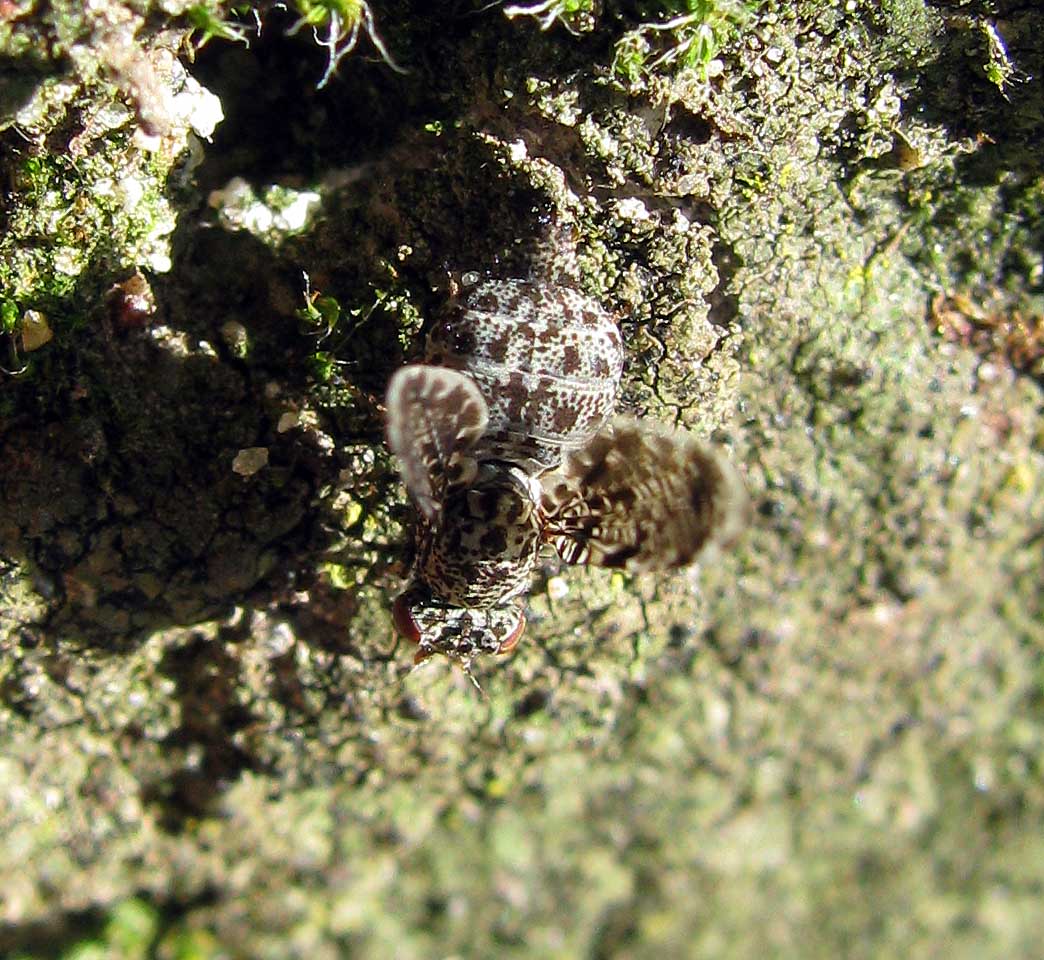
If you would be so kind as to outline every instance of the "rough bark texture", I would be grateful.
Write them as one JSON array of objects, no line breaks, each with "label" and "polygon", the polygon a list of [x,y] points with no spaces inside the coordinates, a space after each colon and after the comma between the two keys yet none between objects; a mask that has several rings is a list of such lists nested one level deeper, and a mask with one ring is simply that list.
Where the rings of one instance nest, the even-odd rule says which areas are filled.
[{"label": "rough bark texture", "polygon": [[[1033,957],[1044,937],[1044,609],[1043,252],[1044,18],[1031,3],[768,3],[733,33],[710,80],[689,71],[613,80],[614,42],[638,21],[626,4],[610,4],[581,35],[475,4],[373,3],[376,28],[404,75],[377,58],[365,39],[320,92],[324,54],[277,9],[248,48],[214,38],[192,59],[187,5],[0,3],[0,304],[4,326],[0,412],[0,864],[0,952],[40,956],[93,946],[112,955],[209,956],[922,956]],[[748,483],[758,515],[741,547],[712,568],[659,579],[546,566],[531,595],[527,638],[512,657],[476,664],[485,699],[447,662],[412,663],[391,636],[389,601],[403,581],[408,505],[381,441],[380,395],[461,272],[542,276],[576,256],[582,287],[619,316],[627,351],[623,407],[727,442]],[[333,328],[302,318],[304,273],[342,312]],[[207,104],[218,96],[226,118],[205,143]]]}]

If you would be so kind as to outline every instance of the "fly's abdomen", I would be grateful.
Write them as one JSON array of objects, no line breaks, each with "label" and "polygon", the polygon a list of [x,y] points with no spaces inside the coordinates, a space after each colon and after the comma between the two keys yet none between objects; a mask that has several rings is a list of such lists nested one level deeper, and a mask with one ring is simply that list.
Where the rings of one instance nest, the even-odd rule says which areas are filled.
[{"label": "fly's abdomen", "polygon": [[466,372],[477,383],[489,408],[489,422],[479,450],[484,458],[507,460],[535,472],[559,465],[564,454],[583,446],[605,423],[614,410],[623,363],[623,346],[613,317],[591,298],[570,287],[519,279],[479,281],[450,305],[429,335],[426,362]]}]

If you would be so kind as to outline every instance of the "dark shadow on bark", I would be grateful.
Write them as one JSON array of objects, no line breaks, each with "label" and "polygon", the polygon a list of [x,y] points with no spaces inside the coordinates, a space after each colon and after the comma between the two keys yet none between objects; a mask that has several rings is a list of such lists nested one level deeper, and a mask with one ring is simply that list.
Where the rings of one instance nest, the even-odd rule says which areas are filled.
[{"label": "dark shadow on bark", "polygon": [[[1044,140],[1044,18],[1038,5],[1021,2],[973,3],[956,10],[947,4],[937,6],[941,13],[949,14],[935,61],[920,67],[914,89],[906,104],[909,113],[927,122],[943,125],[954,137],[987,138],[987,147],[959,160],[959,180],[965,187],[997,183],[998,178],[1012,171],[1027,182],[1040,175],[1044,161],[1038,145]],[[1012,70],[1001,86],[987,78],[986,65],[992,62],[1002,70],[999,50],[991,52],[988,28],[1000,39]]]}]

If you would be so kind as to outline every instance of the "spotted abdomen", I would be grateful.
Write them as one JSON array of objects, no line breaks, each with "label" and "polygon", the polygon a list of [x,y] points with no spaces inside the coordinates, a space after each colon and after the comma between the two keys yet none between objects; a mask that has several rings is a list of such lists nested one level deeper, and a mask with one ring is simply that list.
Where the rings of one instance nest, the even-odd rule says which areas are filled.
[{"label": "spotted abdomen", "polygon": [[489,408],[488,427],[476,451],[481,459],[507,459],[534,473],[559,465],[566,453],[579,448],[595,435],[613,413],[623,364],[623,346],[613,317],[591,298],[572,288],[515,279],[481,281],[467,289],[446,309],[428,336],[426,362],[466,372],[477,384]]}]

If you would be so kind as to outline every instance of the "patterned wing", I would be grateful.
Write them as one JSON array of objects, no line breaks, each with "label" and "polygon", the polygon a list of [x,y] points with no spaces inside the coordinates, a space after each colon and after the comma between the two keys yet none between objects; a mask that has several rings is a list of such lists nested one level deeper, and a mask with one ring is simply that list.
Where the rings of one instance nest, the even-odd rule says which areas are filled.
[{"label": "patterned wing", "polygon": [[488,418],[487,406],[475,382],[466,375],[448,368],[424,365],[409,365],[398,370],[390,380],[386,395],[386,434],[389,448],[399,460],[401,473],[408,491],[423,515],[432,525],[437,524],[448,494],[454,488],[467,486],[477,474],[478,463],[468,452],[485,432]]},{"label": "patterned wing", "polygon": [[566,562],[638,569],[667,569],[684,566],[706,556],[710,550],[729,546],[747,526],[750,502],[736,470],[723,454],[686,433],[627,418],[617,418],[583,448],[568,455],[559,469],[542,477],[542,507],[547,517],[546,536]]}]

